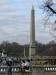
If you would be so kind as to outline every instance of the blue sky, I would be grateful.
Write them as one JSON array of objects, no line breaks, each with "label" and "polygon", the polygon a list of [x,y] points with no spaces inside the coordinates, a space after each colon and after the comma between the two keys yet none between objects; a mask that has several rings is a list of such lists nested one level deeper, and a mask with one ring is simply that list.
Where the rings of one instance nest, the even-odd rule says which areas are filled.
[{"label": "blue sky", "polygon": [[43,16],[44,18],[43,11],[39,8],[42,1],[43,0],[1,0],[0,3],[0,42],[8,40],[8,41],[13,42],[17,42],[23,44],[29,43],[29,39],[30,29],[29,31],[30,25],[30,18],[31,12],[32,4],[34,4],[35,10],[35,27],[36,31],[35,29],[36,36],[36,39],[37,41],[42,43],[46,43],[54,38],[49,34],[48,27],[46,30],[44,27],[42,22]]}]

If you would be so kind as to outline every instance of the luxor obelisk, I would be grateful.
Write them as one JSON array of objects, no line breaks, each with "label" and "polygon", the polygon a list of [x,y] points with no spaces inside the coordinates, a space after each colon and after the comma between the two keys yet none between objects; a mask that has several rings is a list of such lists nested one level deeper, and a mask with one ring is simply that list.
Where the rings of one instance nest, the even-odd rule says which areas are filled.
[{"label": "luxor obelisk", "polygon": [[36,52],[35,54],[36,50],[35,41],[35,13],[34,6],[32,6],[31,14],[31,18],[30,27],[30,41],[29,52],[29,56],[31,59],[31,56],[35,56]]}]

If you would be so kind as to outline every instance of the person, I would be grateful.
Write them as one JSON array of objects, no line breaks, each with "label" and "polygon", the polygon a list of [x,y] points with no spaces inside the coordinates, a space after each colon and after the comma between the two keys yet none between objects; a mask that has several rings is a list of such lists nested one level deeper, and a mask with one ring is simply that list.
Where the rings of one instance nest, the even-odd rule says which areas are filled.
[{"label": "person", "polygon": [[12,61],[9,57],[9,60],[5,61],[7,62],[8,70],[8,75],[12,75]]},{"label": "person", "polygon": [[25,71],[25,61],[23,59],[21,62],[21,69],[22,75],[24,75]]},{"label": "person", "polygon": [[29,75],[30,71],[30,60],[28,58],[25,62],[25,71],[26,75]]}]

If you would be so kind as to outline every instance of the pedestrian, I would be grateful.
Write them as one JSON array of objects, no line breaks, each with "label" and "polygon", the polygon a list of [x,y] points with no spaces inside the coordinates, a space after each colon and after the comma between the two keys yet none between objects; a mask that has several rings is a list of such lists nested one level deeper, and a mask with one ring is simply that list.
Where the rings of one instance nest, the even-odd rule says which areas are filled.
[{"label": "pedestrian", "polygon": [[21,63],[21,69],[22,75],[24,75],[25,71],[25,60],[22,60]]},{"label": "pedestrian", "polygon": [[9,57],[9,60],[7,60],[8,71],[8,75],[12,75],[12,61]]},{"label": "pedestrian", "polygon": [[29,75],[30,71],[30,60],[27,59],[25,62],[25,71],[26,75]]}]

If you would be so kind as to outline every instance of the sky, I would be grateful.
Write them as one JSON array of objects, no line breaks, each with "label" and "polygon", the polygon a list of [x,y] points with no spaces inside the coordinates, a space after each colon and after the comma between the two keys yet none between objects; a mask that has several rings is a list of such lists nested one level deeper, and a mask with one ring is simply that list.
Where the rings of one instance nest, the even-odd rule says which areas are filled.
[{"label": "sky", "polygon": [[0,3],[0,43],[4,41],[15,42],[17,42],[21,44],[25,44],[29,43],[30,39],[29,41],[30,37],[29,35],[30,33],[30,29],[29,31],[30,25],[30,21],[31,13],[32,5],[34,5],[35,11],[35,30],[36,38],[35,36],[36,40],[37,41],[42,43],[46,43],[50,41],[51,40],[53,40],[53,37],[50,35],[49,30],[48,28],[44,28],[43,21],[44,20],[42,20],[44,16],[43,13],[43,12],[40,8],[40,6],[42,2],[42,0],[1,0]]}]

